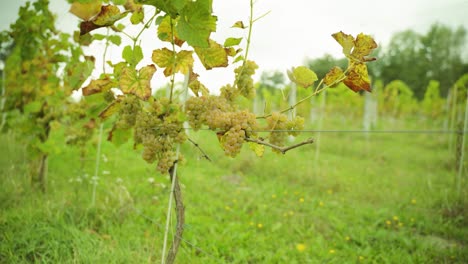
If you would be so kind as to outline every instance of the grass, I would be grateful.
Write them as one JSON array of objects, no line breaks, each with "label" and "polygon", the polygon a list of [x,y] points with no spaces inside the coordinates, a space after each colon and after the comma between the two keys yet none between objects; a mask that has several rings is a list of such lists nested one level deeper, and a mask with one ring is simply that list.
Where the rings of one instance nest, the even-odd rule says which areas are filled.
[{"label": "grass", "polygon": [[[209,155],[213,162],[205,161],[192,145],[183,145],[187,162],[179,168],[186,211],[186,223],[183,243],[176,263],[468,263],[468,196],[465,188],[460,195],[455,194],[453,159],[447,145],[447,134],[371,134],[367,136],[356,133],[321,133],[319,156],[316,160],[316,146],[311,145],[280,155],[266,151],[264,158],[257,158],[247,148],[235,159],[225,157],[219,147],[216,136],[204,131],[190,134]],[[156,262],[160,260],[169,187],[168,176],[157,175],[152,165],[145,164],[129,144],[118,148],[105,141],[102,152],[106,157],[101,163],[96,206],[91,207],[91,201],[95,148],[90,147],[85,167],[80,169],[77,149],[66,147],[50,157],[49,174],[49,193],[43,194],[30,189],[24,152],[10,135],[3,135],[0,140],[5,149],[0,156],[0,208],[0,263],[135,263]]]}]

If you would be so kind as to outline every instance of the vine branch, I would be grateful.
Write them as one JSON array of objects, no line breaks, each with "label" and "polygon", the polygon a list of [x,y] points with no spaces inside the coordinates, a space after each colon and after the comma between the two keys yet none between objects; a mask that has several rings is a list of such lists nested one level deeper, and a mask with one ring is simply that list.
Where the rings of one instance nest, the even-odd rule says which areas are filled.
[{"label": "vine branch", "polygon": [[202,157],[206,159],[211,162],[212,162],[212,161],[206,153],[199,145],[199,144],[192,140],[193,139],[187,138],[189,142],[190,141],[202,154]]},{"label": "vine branch", "polygon": [[283,154],[284,154],[288,151],[302,146],[305,145],[314,143],[314,139],[312,138],[310,138],[302,142],[289,146],[285,147],[281,147],[264,141],[263,140],[248,138],[243,139],[248,142],[252,142],[257,144],[266,146],[279,151]]}]

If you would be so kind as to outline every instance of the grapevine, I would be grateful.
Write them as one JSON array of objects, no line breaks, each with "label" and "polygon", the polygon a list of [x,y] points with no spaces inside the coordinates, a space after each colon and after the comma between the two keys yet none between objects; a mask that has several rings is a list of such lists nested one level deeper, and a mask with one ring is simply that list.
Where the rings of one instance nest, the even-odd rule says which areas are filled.
[{"label": "grapevine", "polygon": [[[177,1],[155,0],[71,0],[70,12],[81,19],[79,28],[72,37],[80,46],[89,46],[102,40],[106,48],[97,58],[102,61],[102,72],[99,78],[91,80],[82,87],[94,67],[96,58],[84,55],[78,45],[69,42],[71,35],[57,35],[46,0],[37,0],[33,14],[27,12],[29,6],[24,9],[22,17],[38,36],[39,42],[28,42],[13,35],[13,40],[19,44],[13,51],[7,64],[12,87],[21,87],[20,92],[12,90],[6,95],[17,100],[6,101],[9,109],[19,108],[26,118],[33,116],[34,125],[43,128],[36,132],[40,142],[46,141],[55,120],[61,120],[64,115],[70,115],[65,119],[69,124],[82,118],[68,138],[69,143],[87,142],[97,122],[109,123],[108,139],[118,145],[133,138],[134,147],[141,150],[142,158],[149,163],[154,163],[157,171],[162,174],[169,174],[172,183],[177,215],[177,234],[166,259],[170,264],[174,261],[183,230],[183,205],[177,175],[177,165],[184,157],[179,151],[181,143],[191,142],[203,152],[202,148],[187,137],[184,122],[188,122],[193,130],[208,129],[215,133],[226,156],[236,157],[247,141],[257,155],[262,156],[265,146],[283,154],[292,149],[313,143],[313,138],[286,147],[286,135],[296,136],[304,127],[304,119],[300,117],[288,118],[287,113],[317,94],[342,82],[355,92],[371,90],[366,63],[375,59],[367,56],[378,46],[371,37],[361,33],[355,37],[341,32],[332,35],[341,46],[349,62],[346,70],[334,66],[316,86],[317,76],[314,71],[304,66],[293,67],[288,72],[289,79],[298,86],[311,91],[307,96],[285,109],[274,111],[263,116],[257,116],[239,102],[253,99],[256,95],[254,76],[259,67],[249,56],[253,24],[267,14],[254,18],[253,4],[250,0],[250,16],[247,24],[238,20],[231,30],[247,30],[247,38],[227,38],[222,45],[211,36],[217,29],[217,19],[212,10],[212,0],[185,0]],[[194,64],[197,60],[205,69],[222,68],[236,64],[232,81],[219,88],[220,94],[212,94],[199,79]],[[141,47],[144,31],[152,31],[154,38],[151,42],[162,44],[151,52],[150,64],[143,65],[142,61],[148,53]],[[154,95],[153,78],[157,70],[162,72],[170,86],[167,96]],[[105,61],[109,45],[121,46],[123,37],[129,38],[132,44],[122,47],[121,60],[117,62]],[[186,75],[185,89],[190,89],[192,97],[186,99],[179,98],[175,92],[175,83],[179,75]],[[60,105],[73,89],[81,91],[84,97],[82,102],[64,107]],[[31,18],[36,11],[45,14],[46,19],[37,26]],[[66,61],[63,77],[54,79],[47,76],[55,76],[60,64]],[[20,28],[25,23],[18,23],[16,30],[21,32],[31,30]],[[99,111],[79,109],[91,106]],[[263,137],[260,131],[269,131],[268,135]],[[137,28],[132,34],[128,27]],[[68,51],[69,57],[63,54],[64,49]],[[40,89],[36,88],[37,79],[40,83]],[[163,262],[166,253],[163,249]]]}]

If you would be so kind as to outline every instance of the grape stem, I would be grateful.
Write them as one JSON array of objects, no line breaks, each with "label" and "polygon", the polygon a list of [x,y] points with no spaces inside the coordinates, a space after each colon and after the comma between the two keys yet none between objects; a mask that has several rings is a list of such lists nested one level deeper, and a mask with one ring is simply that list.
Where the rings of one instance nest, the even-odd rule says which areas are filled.
[{"label": "grape stem", "polygon": [[193,139],[188,138],[188,142],[189,141],[201,152],[202,156],[202,158],[204,158],[211,162],[212,162],[212,161],[206,153],[199,145],[199,144],[192,140]]},{"label": "grape stem", "polygon": [[302,142],[298,143],[297,144],[285,147],[281,147],[258,139],[248,138],[246,137],[244,140],[248,142],[252,142],[257,144],[266,146],[279,151],[283,154],[284,154],[288,151],[302,146],[305,145],[314,143],[314,139],[312,138],[310,138]]}]

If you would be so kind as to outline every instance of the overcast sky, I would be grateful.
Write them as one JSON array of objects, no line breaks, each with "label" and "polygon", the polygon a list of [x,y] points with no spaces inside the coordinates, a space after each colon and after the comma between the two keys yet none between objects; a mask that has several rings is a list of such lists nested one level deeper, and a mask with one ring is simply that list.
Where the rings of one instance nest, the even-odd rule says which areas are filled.
[{"label": "overcast sky", "polygon": [[[254,8],[254,18],[270,12],[254,25],[250,55],[250,59],[255,60],[260,67],[261,71],[279,70],[284,72],[291,67],[301,65],[306,58],[315,58],[327,53],[340,57],[341,48],[330,35],[341,30],[346,33],[355,35],[361,32],[372,35],[378,43],[385,45],[394,33],[407,29],[411,29],[424,33],[432,23],[438,22],[454,27],[462,25],[468,28],[468,0],[393,0],[389,1],[375,0],[329,0],[325,1],[303,0],[256,0]],[[230,28],[233,23],[239,20],[247,22],[249,15],[249,0],[213,0],[214,12],[218,17],[217,33],[211,37],[223,44],[225,38],[233,36],[240,37],[246,35],[245,31]],[[58,15],[58,25],[61,30],[69,33],[78,28],[78,19],[68,13],[69,5],[66,0],[51,0],[51,10]],[[210,89],[217,90],[222,85],[232,82],[232,71],[224,69],[211,71],[206,73],[199,69],[202,81],[206,83]],[[0,11],[0,30],[5,30],[16,19],[18,7],[27,1],[22,0],[10,1],[2,0],[2,7]],[[142,43],[145,52],[145,56],[150,57],[153,49],[159,48],[154,42],[144,41],[154,37],[153,32],[148,32]],[[117,61],[121,59],[119,50],[112,50],[109,54],[111,60]],[[100,53],[101,46],[96,44],[90,52]],[[161,80],[154,85],[162,84],[161,73],[154,78]],[[152,63],[147,61],[141,65]],[[93,75],[97,76],[98,72]]]}]

